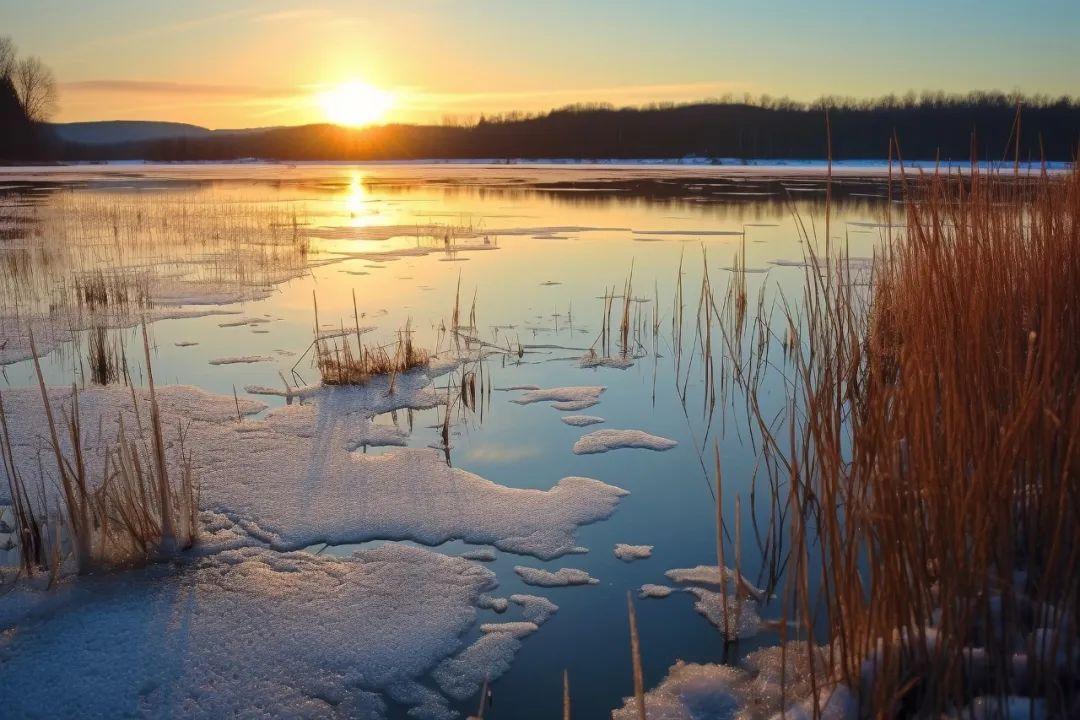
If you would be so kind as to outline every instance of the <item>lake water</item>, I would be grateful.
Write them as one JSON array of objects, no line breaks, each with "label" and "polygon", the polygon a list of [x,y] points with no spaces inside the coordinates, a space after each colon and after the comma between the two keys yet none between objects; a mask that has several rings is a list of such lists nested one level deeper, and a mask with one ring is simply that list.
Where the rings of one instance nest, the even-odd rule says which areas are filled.
[{"label": "lake water", "polygon": [[[768,522],[767,500],[751,494],[757,456],[748,439],[736,394],[721,400],[710,418],[693,328],[704,266],[718,298],[724,296],[736,255],[743,254],[750,306],[778,307],[783,297],[796,303],[803,286],[808,236],[819,253],[825,249],[825,185],[818,172],[730,172],[722,168],[459,166],[202,165],[179,167],[91,167],[4,175],[0,204],[7,214],[0,250],[24,252],[40,296],[15,288],[28,271],[5,273],[4,328],[12,335],[30,316],[47,325],[41,291],[116,268],[117,257],[141,272],[153,291],[166,287],[189,302],[182,309],[231,313],[155,320],[151,326],[155,382],[196,385],[219,394],[248,397],[245,387],[318,382],[310,354],[316,310],[323,331],[355,328],[353,296],[366,343],[390,343],[408,322],[418,345],[445,354],[454,342],[447,330],[456,301],[463,316],[475,307],[476,327],[465,334],[511,352],[489,350],[483,366],[494,392],[483,397],[483,411],[458,417],[452,428],[451,463],[504,486],[547,489],[567,475],[595,478],[630,491],[610,519],[580,528],[577,541],[589,551],[545,562],[500,551],[489,566],[498,576],[496,595],[541,594],[560,606],[555,616],[525,640],[510,669],[495,682],[492,717],[547,718],[559,716],[564,668],[569,672],[576,717],[604,717],[632,691],[625,593],[635,592],[647,686],[660,682],[675,659],[718,663],[726,652],[721,634],[694,610],[694,597],[678,592],[665,599],[636,599],[641,584],[666,584],[665,570],[716,564],[712,447],[718,443],[724,474],[724,512],[730,527],[739,495],[742,511],[743,573],[764,585],[765,569],[753,522]],[[282,257],[254,268],[222,247],[182,246],[168,229],[154,230],[159,215],[197,214],[208,207],[250,236],[284,225],[310,243],[304,258]],[[868,258],[885,233],[886,182],[849,173],[832,186],[830,247]],[[580,359],[600,338],[605,291],[620,296],[632,271],[634,326],[649,329],[632,366],[583,368]],[[606,386],[600,403],[581,412],[606,419],[600,426],[571,427],[548,405],[511,403],[520,393],[498,387]],[[88,335],[66,312],[53,315],[75,328],[74,342],[58,332],[41,366],[50,385],[85,384]],[[578,437],[602,428],[638,429],[679,442],[671,450],[621,449],[588,456],[570,451]],[[81,252],[34,253],[63,213],[101,208],[93,227],[67,230],[87,246]],[[600,581],[594,586],[541,588],[524,584],[513,566],[581,568]],[[410,431],[409,446],[439,445],[440,409],[377,418]],[[687,316],[680,374],[676,376],[672,318],[680,263]],[[126,230],[108,230],[116,206],[144,225],[130,231],[154,237],[136,251],[117,253]],[[25,359],[5,365],[0,388],[35,384],[33,365]],[[141,359],[141,334],[130,328],[108,331],[109,342]],[[613,556],[615,543],[654,545],[652,557],[627,563]],[[728,650],[735,657],[778,640],[775,633],[764,631]],[[779,409],[785,398],[778,377],[767,377],[765,388]],[[520,619],[513,604],[504,615],[481,610],[479,623]],[[210,361],[233,356],[260,356],[258,363],[214,364]],[[455,556],[469,547],[454,540],[435,549]],[[372,542],[322,549],[343,555]],[[273,406],[285,403],[281,396],[251,396]],[[142,382],[140,362],[130,359],[134,381]],[[774,602],[761,610],[765,618],[778,618]],[[452,706],[472,712],[476,700]]]}]

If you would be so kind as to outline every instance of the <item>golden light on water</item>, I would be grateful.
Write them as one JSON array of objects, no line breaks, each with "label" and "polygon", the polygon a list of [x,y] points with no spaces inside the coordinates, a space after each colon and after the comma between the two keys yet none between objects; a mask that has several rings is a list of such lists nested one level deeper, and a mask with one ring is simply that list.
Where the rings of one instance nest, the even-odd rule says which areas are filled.
[{"label": "golden light on water", "polygon": [[327,120],[335,124],[357,127],[372,124],[383,120],[394,104],[394,95],[389,92],[360,81],[350,81],[320,93],[316,97],[318,104]]}]

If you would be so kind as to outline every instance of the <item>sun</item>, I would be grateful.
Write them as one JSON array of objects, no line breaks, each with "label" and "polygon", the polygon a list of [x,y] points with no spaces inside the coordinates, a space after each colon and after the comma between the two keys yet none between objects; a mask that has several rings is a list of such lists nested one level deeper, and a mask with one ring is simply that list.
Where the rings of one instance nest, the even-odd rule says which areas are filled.
[{"label": "sun", "polygon": [[394,98],[391,93],[360,81],[350,81],[320,93],[316,98],[326,119],[335,124],[351,126],[361,126],[375,123],[383,119],[394,103]]}]

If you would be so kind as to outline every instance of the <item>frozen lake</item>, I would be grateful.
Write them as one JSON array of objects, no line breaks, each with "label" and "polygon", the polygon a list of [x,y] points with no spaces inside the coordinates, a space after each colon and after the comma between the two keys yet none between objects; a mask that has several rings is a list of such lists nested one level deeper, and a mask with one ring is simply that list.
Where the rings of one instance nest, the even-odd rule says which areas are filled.
[{"label": "frozen lake", "polygon": [[[679,590],[664,598],[637,599],[643,584],[703,589],[665,576],[667,570],[716,564],[714,446],[722,461],[724,513],[730,532],[741,503],[741,572],[754,586],[768,587],[783,532],[768,542],[770,507],[739,393],[721,388],[712,408],[703,363],[725,375],[719,349],[706,359],[695,329],[704,269],[721,300],[735,276],[745,279],[750,312],[800,300],[808,248],[826,253],[822,168],[409,165],[248,165],[40,167],[0,173],[0,332],[4,403],[37,386],[25,328],[34,327],[47,385],[94,389],[87,354],[99,326],[110,352],[127,360],[133,384],[145,381],[138,318],[148,317],[156,385],[193,385],[247,410],[239,426],[299,419],[305,430],[280,430],[298,455],[344,458],[315,472],[275,450],[272,437],[258,455],[224,418],[193,436],[223,456],[198,460],[205,465],[203,509],[229,518],[230,545],[279,573],[283,551],[344,558],[388,545],[422,547],[425,567],[388,591],[370,574],[353,612],[377,612],[363,604],[363,593],[388,592],[405,605],[390,627],[417,626],[401,643],[425,648],[406,673],[394,652],[410,653],[383,637],[376,652],[412,685],[389,690],[376,671],[321,677],[319,693],[298,685],[341,715],[383,712],[389,718],[474,712],[479,687],[462,676],[491,677],[495,716],[529,720],[559,716],[564,668],[568,673],[577,717],[605,717],[633,692],[626,609],[626,592],[635,594],[647,688],[659,684],[675,661],[718,662],[778,644],[779,610],[766,598],[757,609],[766,622],[727,650],[721,633],[694,605],[704,596]],[[459,394],[457,368],[422,378],[413,403],[405,379],[394,408],[372,388],[361,399],[291,398],[266,392],[319,384],[311,350],[314,332],[389,346],[408,325],[414,343],[434,354],[434,364],[481,360],[483,397],[471,408],[445,409],[445,399]],[[464,651],[484,635],[483,624],[529,621],[529,601],[511,602],[503,613],[459,583],[445,597],[467,610],[443,622],[409,621],[409,599],[424,594],[423,576],[472,572],[426,555],[457,556],[478,550],[472,563],[495,574],[486,596],[541,595],[559,608],[538,627],[494,650],[509,666]],[[50,615],[16,616],[20,639],[0,651],[0,688],[24,657],[46,657],[64,616],[152,625],[156,620],[125,609],[110,581],[150,594],[168,571],[156,567],[131,579],[97,578]],[[832,187],[828,250],[868,259],[887,232],[886,178],[845,167]],[[430,480],[430,510],[391,516],[401,446],[464,472]],[[503,490],[551,490],[563,478],[579,477],[627,491],[581,490],[582,510],[551,494],[535,507],[572,538],[515,538],[515,508],[530,508],[535,496]],[[308,605],[299,599],[268,612],[284,638],[279,652],[308,656],[334,639],[302,632],[306,612],[314,623],[337,623],[333,600]],[[173,695],[116,679],[116,712],[184,714],[180,678]],[[371,416],[348,447],[321,422],[350,403]],[[581,570],[596,582],[551,587],[519,568]],[[349,650],[362,666],[366,639],[380,635],[379,622],[368,621]],[[109,653],[87,640],[71,661],[103,662]],[[271,645],[254,655],[262,666],[290,665]],[[364,474],[384,457],[389,471],[371,488]],[[69,666],[48,692],[62,695],[79,668]],[[372,693],[371,705],[343,703],[351,688]],[[613,341],[625,303],[630,342]],[[785,401],[777,376],[764,372],[778,407]],[[529,388],[570,390],[530,403]],[[264,487],[253,495],[229,486],[232,480]],[[684,328],[675,332],[681,274]],[[219,687],[222,693],[259,692],[239,684]],[[651,553],[623,549],[616,557],[616,545],[652,546]],[[353,500],[365,509],[362,523],[348,511]],[[204,704],[203,712],[247,706]],[[440,437],[449,411],[449,449]],[[116,649],[113,662],[138,664]],[[420,701],[418,686],[441,697]],[[500,487],[474,486],[471,474]],[[409,480],[429,478],[424,464]],[[315,406],[313,421],[297,409]],[[191,644],[213,633],[191,632]],[[106,311],[119,292],[128,299]],[[279,682],[268,670],[259,683]]]}]

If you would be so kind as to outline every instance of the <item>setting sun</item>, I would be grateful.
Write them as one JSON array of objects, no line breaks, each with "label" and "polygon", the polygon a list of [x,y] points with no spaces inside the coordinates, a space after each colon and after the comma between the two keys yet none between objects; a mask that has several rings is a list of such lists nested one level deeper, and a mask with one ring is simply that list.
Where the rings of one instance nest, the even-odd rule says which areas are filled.
[{"label": "setting sun", "polygon": [[338,125],[359,126],[371,124],[382,120],[394,103],[393,94],[363,82],[351,81],[320,93],[316,98],[327,120]]}]

